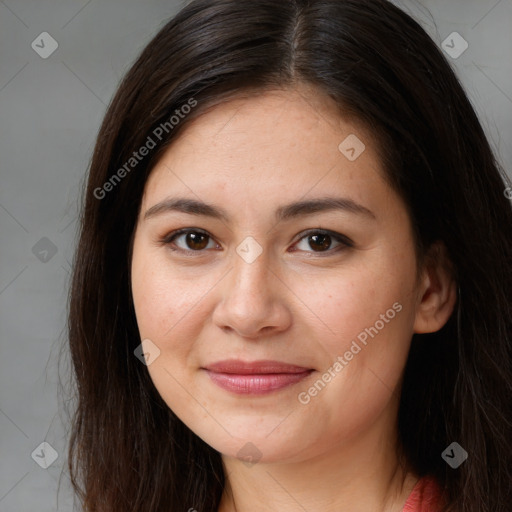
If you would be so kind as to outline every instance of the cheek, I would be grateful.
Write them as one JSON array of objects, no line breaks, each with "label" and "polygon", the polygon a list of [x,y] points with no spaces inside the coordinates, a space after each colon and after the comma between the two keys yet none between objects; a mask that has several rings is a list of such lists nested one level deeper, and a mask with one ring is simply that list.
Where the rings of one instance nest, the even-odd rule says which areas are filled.
[{"label": "cheek", "polygon": [[164,342],[166,333],[169,339],[173,337],[168,335],[179,323],[181,318],[186,321],[186,315],[200,299],[205,291],[203,286],[191,286],[190,281],[186,279],[170,265],[163,254],[145,248],[135,249],[132,262],[132,286],[133,300],[140,332],[142,337],[154,338],[159,343]]},{"label": "cheek", "polygon": [[[370,264],[362,264],[352,268],[344,268],[337,272],[333,271],[323,278],[317,276],[314,280],[315,286],[311,288],[311,279],[305,279],[295,284],[295,289],[298,296],[303,297],[304,302],[311,313],[319,330],[318,334],[325,340],[330,339],[330,348],[337,352],[347,341],[354,338],[367,327],[371,326],[380,319],[380,315],[394,318],[396,312],[393,308],[393,303],[400,302],[406,298],[409,288],[409,277],[398,273],[383,261],[379,264],[375,257]],[[326,333],[326,339],[321,333]]]},{"label": "cheek", "polygon": [[166,318],[172,316],[173,306],[172,295],[169,290],[165,285],[165,280],[158,267],[152,263],[144,265],[143,258],[134,255],[132,267],[132,294],[139,330],[142,338],[158,338],[158,332],[165,328]]},{"label": "cheek", "polygon": [[[375,413],[388,399],[398,383],[406,361],[413,330],[414,316],[413,288],[415,273],[414,255],[403,254],[399,259],[390,248],[365,254],[366,258],[358,258],[352,265],[331,273],[328,279],[316,281],[315,289],[322,292],[307,295],[307,306],[321,320],[315,320],[316,330],[312,337],[325,355],[322,359],[324,366],[323,371],[332,370],[324,378],[333,382],[326,385],[330,388],[317,403],[319,407],[323,399],[335,405],[342,396],[348,410],[359,410],[363,415]],[[304,280],[300,288],[304,294],[307,286]]]},{"label": "cheek", "polygon": [[[331,440],[355,437],[363,427],[372,423],[396,396],[395,391],[406,363],[412,332],[413,318],[411,305],[407,301],[407,286],[399,279],[379,285],[379,280],[370,272],[359,275],[351,274],[350,279],[334,281],[325,290],[325,294],[312,299],[315,310],[329,329],[327,336],[313,336],[326,356],[322,358],[324,365],[319,370],[318,380],[309,388],[301,388],[300,404],[306,403],[310,417],[323,417],[327,428],[331,429]],[[322,333],[326,328],[319,322]],[[322,442],[312,438],[310,442]]]},{"label": "cheek", "polygon": [[143,248],[137,251],[134,246],[132,265],[132,289],[135,312],[141,340],[148,339],[158,347],[160,353],[147,368],[154,385],[160,395],[171,409],[177,411],[187,411],[190,407],[190,397],[185,391],[189,377],[188,372],[193,363],[189,360],[193,347],[193,340],[198,338],[202,320],[197,316],[202,312],[198,304],[205,290],[190,285],[190,281],[179,275],[160,255],[151,253],[151,249]]}]

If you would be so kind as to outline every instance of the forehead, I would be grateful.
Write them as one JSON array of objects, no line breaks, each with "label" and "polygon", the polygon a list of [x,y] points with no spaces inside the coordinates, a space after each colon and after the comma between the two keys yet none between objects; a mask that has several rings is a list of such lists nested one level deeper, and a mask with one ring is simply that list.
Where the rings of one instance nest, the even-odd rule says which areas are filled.
[{"label": "forehead", "polygon": [[[373,145],[373,136],[358,119],[340,113],[340,107],[333,99],[313,88],[306,86],[301,86],[294,89],[285,90],[279,89],[240,94],[206,109],[185,128],[173,145],[190,144],[203,151],[208,152],[208,145],[214,145],[217,151],[228,146],[230,151],[239,149],[243,151],[261,144],[266,148],[282,145],[283,149],[293,148],[295,153],[305,153],[309,149],[316,156],[323,151],[330,153],[334,144],[337,148],[340,137],[355,133],[369,145]],[[292,156],[289,151],[286,156]]]},{"label": "forehead", "polygon": [[[359,123],[342,116],[334,100],[313,90],[303,87],[292,90],[274,90],[243,97],[234,97],[207,110],[191,122],[171,145],[154,168],[146,184],[145,199],[160,200],[173,191],[195,195],[201,198],[230,193],[237,196],[246,207],[244,200],[259,203],[265,200],[304,197],[309,194],[324,195],[334,189],[352,194],[354,200],[362,200],[365,187],[386,186],[372,135]],[[345,153],[355,147],[357,159],[352,159],[353,153]]]}]

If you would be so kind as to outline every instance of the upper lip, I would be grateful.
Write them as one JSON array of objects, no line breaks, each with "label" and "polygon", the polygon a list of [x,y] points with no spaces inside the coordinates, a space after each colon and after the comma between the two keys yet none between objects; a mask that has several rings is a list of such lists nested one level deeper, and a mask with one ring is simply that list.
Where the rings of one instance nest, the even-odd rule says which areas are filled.
[{"label": "upper lip", "polygon": [[271,360],[263,360],[248,362],[232,359],[215,362],[204,367],[206,369],[217,373],[240,374],[252,374],[303,373],[312,369],[283,362]]}]

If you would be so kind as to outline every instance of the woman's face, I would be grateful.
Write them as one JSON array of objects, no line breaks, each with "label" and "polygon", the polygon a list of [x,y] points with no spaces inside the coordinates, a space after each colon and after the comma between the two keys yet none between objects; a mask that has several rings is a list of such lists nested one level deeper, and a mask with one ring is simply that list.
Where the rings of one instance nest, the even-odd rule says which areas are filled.
[{"label": "woman's face", "polygon": [[[226,455],[253,461],[300,461],[347,445],[375,430],[391,435],[395,427],[398,393],[421,296],[416,283],[416,264],[411,225],[404,203],[385,181],[373,141],[361,127],[334,116],[335,106],[327,99],[298,91],[278,91],[217,106],[193,122],[164,154],[147,181],[135,236],[132,265],[132,290],[138,325],[152,381],[165,402],[186,425],[213,448]],[[275,362],[242,368],[241,363]],[[175,230],[188,231],[171,238]]]}]

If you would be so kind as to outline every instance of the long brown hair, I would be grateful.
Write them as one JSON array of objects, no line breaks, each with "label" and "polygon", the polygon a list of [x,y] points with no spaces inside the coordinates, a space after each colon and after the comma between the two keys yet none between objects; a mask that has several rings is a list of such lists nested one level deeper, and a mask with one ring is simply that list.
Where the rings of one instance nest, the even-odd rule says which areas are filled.
[{"label": "long brown hair", "polygon": [[[133,352],[141,344],[132,302],[130,283],[131,245],[145,182],[158,159],[189,122],[214,105],[233,96],[306,83],[337,101],[341,111],[362,121],[380,141],[379,148],[388,177],[407,203],[416,232],[418,253],[422,256],[434,240],[443,240],[453,264],[459,291],[455,312],[439,333],[414,334],[404,376],[398,422],[402,451],[417,475],[434,475],[446,492],[449,512],[506,512],[512,502],[512,272],[512,207],[504,193],[506,177],[495,158],[471,104],[443,54],[416,21],[386,0],[193,0],[163,26],[128,71],[108,109],[98,135],[90,167],[73,270],[69,314],[69,345],[73,368],[73,391],[77,398],[69,445],[69,468],[73,486],[85,512],[142,512],[216,511],[225,483],[220,454],[201,440],[173,414],[154,387],[147,370]],[[470,454],[456,470],[447,465],[440,454],[455,440]],[[151,147],[145,156],[133,157],[142,146]]]}]

